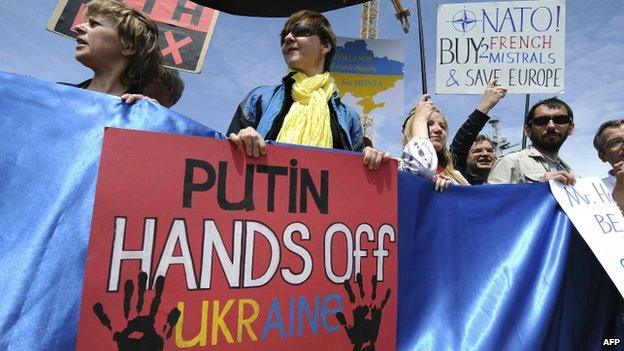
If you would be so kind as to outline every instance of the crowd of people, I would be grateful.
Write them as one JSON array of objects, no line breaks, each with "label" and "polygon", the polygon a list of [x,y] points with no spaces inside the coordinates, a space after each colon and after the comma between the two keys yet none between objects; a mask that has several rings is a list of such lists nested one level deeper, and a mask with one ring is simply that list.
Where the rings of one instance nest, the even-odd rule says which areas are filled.
[{"label": "crowd of people", "polygon": [[[328,21],[321,13],[304,10],[294,14],[286,21],[280,35],[281,51],[289,72],[278,85],[265,85],[255,88],[245,96],[235,112],[227,132],[229,139],[251,157],[260,157],[267,154],[267,140],[309,146],[357,151],[362,153],[364,165],[373,171],[392,158],[390,154],[374,148],[364,136],[357,111],[341,101],[329,70],[336,47],[336,38]],[[537,102],[529,111],[525,119],[524,133],[532,142],[532,147],[497,158],[494,142],[480,132],[490,118],[487,113],[506,96],[507,90],[492,79],[487,85],[482,99],[448,146],[448,120],[428,95],[423,95],[403,123],[403,150],[398,169],[432,180],[436,190],[441,191],[452,185],[510,184],[543,182],[553,180],[569,185],[574,184],[577,175],[559,156],[559,150],[575,128],[572,108],[556,97]],[[177,71],[163,67],[159,48],[157,26],[146,15],[116,0],[93,0],[86,5],[85,22],[77,26],[76,59],[93,71],[93,77],[74,86],[94,91],[119,96],[128,104],[145,97],[166,107],[172,107],[182,95],[184,85]],[[598,128],[593,144],[601,160],[610,164],[612,169],[604,180],[620,208],[624,208],[624,119],[607,121]]]}]

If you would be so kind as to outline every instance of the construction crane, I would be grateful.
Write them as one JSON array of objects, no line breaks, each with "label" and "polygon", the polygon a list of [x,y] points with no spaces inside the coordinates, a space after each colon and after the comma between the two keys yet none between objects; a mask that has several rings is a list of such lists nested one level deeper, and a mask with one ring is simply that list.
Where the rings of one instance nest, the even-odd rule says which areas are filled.
[{"label": "construction crane", "polygon": [[378,37],[379,6],[378,0],[372,0],[362,4],[361,19],[360,35],[362,39],[377,39]]},{"label": "construction crane", "polygon": [[[363,4],[362,7],[361,16],[360,37],[363,39],[377,39],[378,37],[379,4],[378,0],[373,0]],[[360,117],[364,137],[368,138],[372,143],[373,137],[374,119],[367,113],[362,113]]]},{"label": "construction crane", "polygon": [[400,0],[391,0],[392,3],[396,11],[395,16],[400,23],[405,34],[409,32],[409,28],[410,26],[407,18],[410,14],[410,13],[409,9],[404,9],[400,2]]},{"label": "construction crane", "polygon": [[[372,0],[363,4],[362,5],[361,17],[360,36],[363,39],[378,39],[379,17],[379,0]],[[399,0],[391,0],[396,12],[395,16],[399,21],[405,33],[409,33],[409,23],[407,18],[410,14],[409,9],[404,9]],[[363,114],[360,118],[364,136],[373,141],[373,132],[374,120],[369,114]]]}]

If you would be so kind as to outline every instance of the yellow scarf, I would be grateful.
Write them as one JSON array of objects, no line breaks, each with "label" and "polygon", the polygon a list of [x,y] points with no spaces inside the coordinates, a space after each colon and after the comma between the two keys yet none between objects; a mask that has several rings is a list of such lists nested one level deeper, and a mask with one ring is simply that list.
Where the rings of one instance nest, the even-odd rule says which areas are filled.
[{"label": "yellow scarf", "polygon": [[334,81],[328,72],[308,77],[305,73],[297,72],[292,77],[295,81],[292,88],[292,97],[294,101],[284,119],[282,127],[277,137],[277,141],[287,143],[332,148],[333,142],[330,121],[330,113],[328,105],[328,101],[336,89]]}]

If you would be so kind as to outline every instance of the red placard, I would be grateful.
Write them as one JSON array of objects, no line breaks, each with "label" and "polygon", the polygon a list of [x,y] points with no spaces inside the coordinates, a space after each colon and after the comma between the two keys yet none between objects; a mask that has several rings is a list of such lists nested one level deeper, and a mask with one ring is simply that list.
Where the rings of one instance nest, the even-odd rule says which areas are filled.
[{"label": "red placard", "polygon": [[77,343],[77,350],[157,350],[161,349],[218,350],[316,350],[321,347],[331,350],[394,350],[396,341],[397,274],[397,212],[396,163],[385,163],[378,171],[370,171],[362,165],[362,155],[269,145],[267,156],[256,159],[250,158],[228,141],[108,128],[105,132],[86,267]]}]

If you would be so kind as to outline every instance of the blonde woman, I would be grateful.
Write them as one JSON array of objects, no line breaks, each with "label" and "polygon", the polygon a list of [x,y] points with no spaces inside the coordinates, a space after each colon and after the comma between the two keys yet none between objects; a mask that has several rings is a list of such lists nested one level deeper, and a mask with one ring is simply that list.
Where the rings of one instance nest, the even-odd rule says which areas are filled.
[{"label": "blonde woman", "polygon": [[448,135],[448,121],[440,112],[430,99],[429,95],[425,94],[421,98],[408,117],[404,126],[402,140],[404,147],[399,169],[411,173],[430,179],[434,182],[436,191],[443,191],[452,184],[461,185],[470,185],[460,172],[454,169],[452,155],[446,146]]}]

